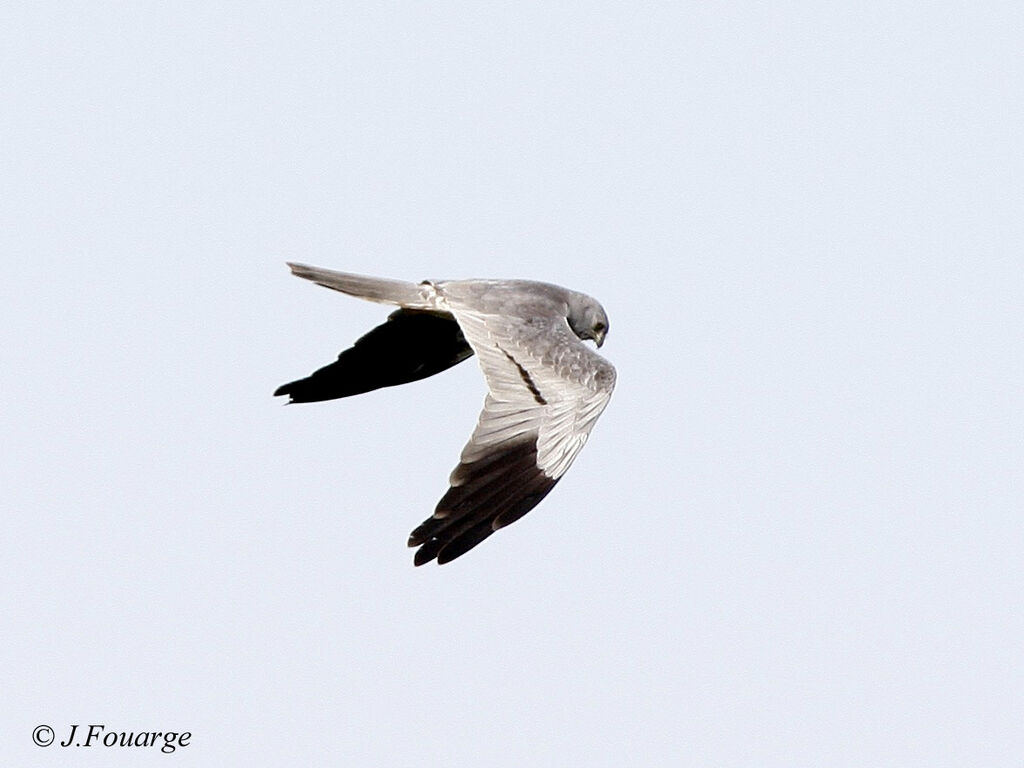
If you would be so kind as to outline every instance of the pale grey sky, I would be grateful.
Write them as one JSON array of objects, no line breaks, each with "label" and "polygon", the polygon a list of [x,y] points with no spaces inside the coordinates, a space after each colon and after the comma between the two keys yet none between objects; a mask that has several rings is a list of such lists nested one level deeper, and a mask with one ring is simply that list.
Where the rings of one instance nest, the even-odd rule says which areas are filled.
[{"label": "pale grey sky", "polygon": [[[0,419],[4,508],[0,760],[5,765],[344,765],[1019,766],[1024,760],[1024,233],[1024,6],[1018,3],[857,3],[285,3],[6,3],[0,11]],[[597,296],[612,317],[605,353],[620,371],[617,393],[574,467],[539,508],[450,566],[413,569],[405,537],[432,509],[476,419],[485,387],[474,363],[417,384],[332,403],[280,407],[272,389],[327,362],[387,312],[290,277],[285,259],[398,278],[521,277],[556,282]],[[173,756],[32,744],[33,728],[48,723],[62,740],[71,724],[103,723],[111,730],[191,730],[192,742]]]}]

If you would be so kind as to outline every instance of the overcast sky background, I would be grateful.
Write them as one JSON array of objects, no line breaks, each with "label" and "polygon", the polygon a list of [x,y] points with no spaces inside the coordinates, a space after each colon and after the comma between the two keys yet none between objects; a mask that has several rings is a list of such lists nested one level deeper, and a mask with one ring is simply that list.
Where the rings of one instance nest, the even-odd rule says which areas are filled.
[{"label": "overcast sky background", "polygon": [[[252,3],[5,3],[0,10],[0,414],[3,502],[0,760],[4,765],[350,765],[1021,766],[1024,755],[1024,7],[1018,2],[885,2],[861,3]],[[285,259],[396,278],[523,277],[560,283],[599,297],[612,319],[604,352],[619,370],[618,390],[575,466],[539,508],[450,566],[413,568],[405,537],[434,508],[481,407],[485,385],[474,362],[418,384],[331,403],[281,407],[273,388],[325,364],[387,312],[289,276]],[[62,739],[70,723],[193,733],[191,745],[173,756],[33,746],[32,728],[50,723]]]}]

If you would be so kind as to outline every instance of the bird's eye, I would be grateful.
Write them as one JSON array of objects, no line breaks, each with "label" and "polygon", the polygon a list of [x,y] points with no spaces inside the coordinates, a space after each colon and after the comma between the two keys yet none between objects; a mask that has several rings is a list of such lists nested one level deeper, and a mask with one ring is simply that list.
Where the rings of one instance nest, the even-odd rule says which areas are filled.
[{"label": "bird's eye", "polygon": [[602,333],[607,329],[604,323],[599,322],[594,325],[594,331],[597,333]]}]

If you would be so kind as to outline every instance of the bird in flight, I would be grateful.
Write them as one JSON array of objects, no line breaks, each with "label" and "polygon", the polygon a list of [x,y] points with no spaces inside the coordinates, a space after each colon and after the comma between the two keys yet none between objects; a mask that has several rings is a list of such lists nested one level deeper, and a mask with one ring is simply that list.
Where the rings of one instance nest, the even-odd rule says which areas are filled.
[{"label": "bird in flight", "polygon": [[476,427],[449,479],[450,485],[431,516],[410,534],[408,546],[417,548],[413,562],[418,566],[436,559],[439,564],[450,562],[534,508],[552,489],[581,450],[611,396],[616,379],[615,368],[583,341],[592,340],[600,348],[608,331],[608,319],[602,306],[590,296],[550,284],[523,280],[466,280],[409,282],[351,274],[289,262],[292,273],[326,287],[366,300],[399,306],[384,322],[357,340],[332,363],[303,378],[278,387],[274,395],[287,395],[292,403],[321,401],[354,395],[430,377],[476,354],[489,390]]}]

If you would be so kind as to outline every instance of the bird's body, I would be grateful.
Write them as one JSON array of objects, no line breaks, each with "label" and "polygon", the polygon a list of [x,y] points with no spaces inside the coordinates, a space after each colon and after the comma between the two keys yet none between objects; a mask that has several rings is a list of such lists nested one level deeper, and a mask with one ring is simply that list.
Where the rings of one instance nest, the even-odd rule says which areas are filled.
[{"label": "bird's body", "polygon": [[479,422],[450,479],[451,486],[431,516],[411,534],[408,545],[419,547],[414,563],[450,561],[535,507],[559,480],[582,447],[615,386],[615,371],[611,364],[581,341],[589,338],[601,346],[609,325],[603,309],[592,297],[551,284],[519,280],[471,280],[408,282],[362,276],[290,263],[293,273],[329,288],[372,301],[400,306],[384,323],[362,337],[333,363],[305,378],[282,386],[274,394],[289,395],[292,403],[338,398],[421,379],[447,369],[476,353],[490,389]]}]

